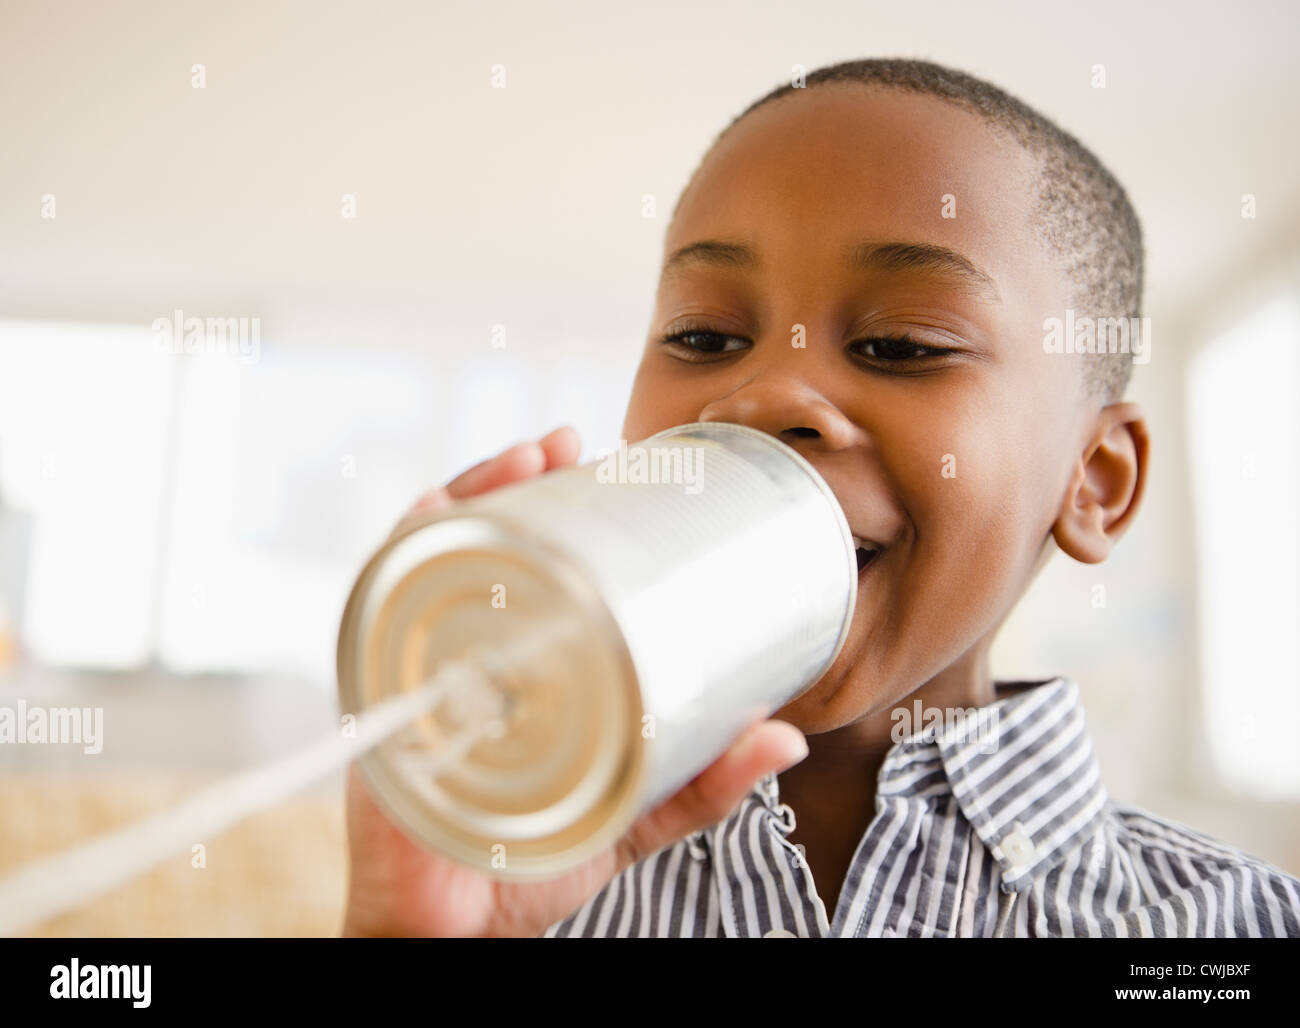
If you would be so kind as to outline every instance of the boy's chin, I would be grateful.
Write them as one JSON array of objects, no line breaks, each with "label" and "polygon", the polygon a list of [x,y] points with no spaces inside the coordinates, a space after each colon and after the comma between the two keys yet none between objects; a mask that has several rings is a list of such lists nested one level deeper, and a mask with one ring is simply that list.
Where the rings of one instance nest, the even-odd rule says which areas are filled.
[{"label": "boy's chin", "polygon": [[789,703],[772,713],[770,717],[791,723],[806,735],[826,733],[852,723],[862,715],[861,703],[855,703],[847,691],[849,684],[843,676],[837,676],[836,680],[830,682],[826,676]]}]

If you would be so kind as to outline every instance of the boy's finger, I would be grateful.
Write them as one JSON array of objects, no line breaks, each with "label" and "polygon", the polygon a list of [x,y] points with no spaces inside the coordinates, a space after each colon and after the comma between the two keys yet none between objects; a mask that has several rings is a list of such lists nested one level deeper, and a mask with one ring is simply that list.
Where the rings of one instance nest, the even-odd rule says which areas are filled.
[{"label": "boy's finger", "polygon": [[576,463],[582,447],[575,429],[566,425],[554,430],[536,442],[519,443],[497,455],[480,462],[464,472],[446,486],[431,489],[417,500],[396,528],[394,534],[414,515],[443,508],[458,499],[465,499],[547,470]]},{"label": "boy's finger", "polygon": [[803,734],[794,725],[778,720],[766,720],[750,727],[726,752],[674,796],[640,819],[620,842],[617,851],[619,870],[642,859],[661,848],[693,832],[717,823],[727,816],[760,779],[770,772],[781,772],[806,757],[808,750]]},{"label": "boy's finger", "polygon": [[451,498],[444,487],[439,487],[431,490],[419,498],[408,513],[412,514],[429,510],[438,509],[447,505],[452,502]]},{"label": "boy's finger", "polygon": [[514,445],[495,457],[481,463],[463,473],[446,486],[446,492],[452,499],[465,499],[541,473],[546,467],[546,454],[536,442],[525,442]]},{"label": "boy's finger", "polygon": [[546,455],[546,470],[575,464],[580,456],[581,444],[577,431],[571,426],[565,425],[554,430],[541,438],[539,444]]}]

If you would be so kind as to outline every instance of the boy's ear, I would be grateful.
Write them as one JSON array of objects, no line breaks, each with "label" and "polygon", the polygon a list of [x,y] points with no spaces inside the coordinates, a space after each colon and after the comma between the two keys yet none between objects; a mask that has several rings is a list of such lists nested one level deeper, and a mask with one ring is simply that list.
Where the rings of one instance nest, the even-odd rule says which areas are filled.
[{"label": "boy's ear", "polygon": [[1135,516],[1142,498],[1147,472],[1149,445],[1148,431],[1140,406],[1127,402],[1103,407],[1073,474],[1051,534],[1061,550],[1082,563],[1098,563],[1104,560]]}]

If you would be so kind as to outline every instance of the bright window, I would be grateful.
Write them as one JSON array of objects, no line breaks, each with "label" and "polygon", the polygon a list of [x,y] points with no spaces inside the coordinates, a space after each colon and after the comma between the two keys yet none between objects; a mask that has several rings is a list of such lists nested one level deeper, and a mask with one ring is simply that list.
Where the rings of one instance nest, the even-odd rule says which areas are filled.
[{"label": "bright window", "polygon": [[1192,465],[1199,579],[1199,637],[1204,685],[1205,730],[1220,774],[1228,786],[1269,800],[1300,797],[1300,747],[1295,744],[1295,726],[1300,723],[1300,674],[1295,645],[1300,629],[1300,331],[1300,304],[1290,293],[1264,305],[1214,339],[1201,351],[1190,370],[1189,447]]},{"label": "bright window", "polygon": [[343,603],[360,564],[422,491],[509,444],[569,421],[579,427],[587,452],[615,444],[621,420],[626,356],[610,347],[610,359],[552,355],[554,338],[535,339],[535,351],[344,342],[262,347],[251,361],[237,352],[174,353],[156,348],[151,327],[0,322],[0,533],[18,525],[0,544],[0,601],[21,627],[21,648],[38,665],[131,669],[155,660],[177,672],[279,673],[305,676],[328,690],[334,688],[334,645]]},{"label": "bright window", "polygon": [[173,369],[169,355],[154,353],[148,328],[0,322],[0,502],[30,519],[25,581],[0,583],[23,596],[23,645],[36,661],[62,665],[120,668],[138,665],[151,655],[157,567],[157,542]]}]

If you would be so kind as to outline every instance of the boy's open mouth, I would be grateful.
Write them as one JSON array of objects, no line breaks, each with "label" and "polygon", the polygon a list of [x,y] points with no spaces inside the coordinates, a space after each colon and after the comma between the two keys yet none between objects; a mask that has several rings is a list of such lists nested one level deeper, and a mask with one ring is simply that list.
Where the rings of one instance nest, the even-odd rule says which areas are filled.
[{"label": "boy's open mouth", "polygon": [[856,552],[858,570],[860,574],[877,556],[883,548],[878,544],[861,538],[857,536],[852,536]]}]

